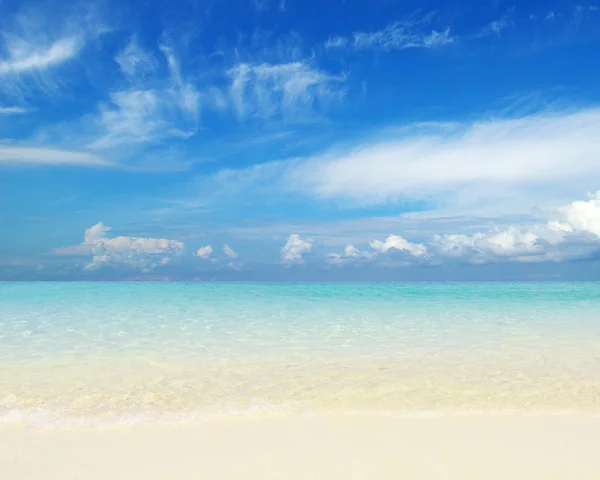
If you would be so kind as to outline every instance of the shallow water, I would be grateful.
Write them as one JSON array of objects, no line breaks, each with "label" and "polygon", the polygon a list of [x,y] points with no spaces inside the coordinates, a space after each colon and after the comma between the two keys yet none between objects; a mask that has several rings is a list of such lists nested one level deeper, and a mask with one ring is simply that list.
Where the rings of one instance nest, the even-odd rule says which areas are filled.
[{"label": "shallow water", "polygon": [[105,283],[0,283],[0,421],[52,424],[64,422],[117,421],[149,421],[236,413],[338,410],[391,412],[396,413],[502,411],[600,411],[600,283],[497,283],[317,284]]}]

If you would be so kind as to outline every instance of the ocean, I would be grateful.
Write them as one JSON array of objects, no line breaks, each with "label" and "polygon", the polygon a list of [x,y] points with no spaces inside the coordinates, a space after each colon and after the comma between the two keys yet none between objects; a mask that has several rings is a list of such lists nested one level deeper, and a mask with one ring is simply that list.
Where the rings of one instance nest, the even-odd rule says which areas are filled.
[{"label": "ocean", "polygon": [[269,415],[324,412],[378,412],[384,415],[409,415],[494,412],[553,413],[585,412],[600,413],[600,283],[291,283],[104,283],[0,282],[0,422],[36,426],[163,422],[228,415]]}]

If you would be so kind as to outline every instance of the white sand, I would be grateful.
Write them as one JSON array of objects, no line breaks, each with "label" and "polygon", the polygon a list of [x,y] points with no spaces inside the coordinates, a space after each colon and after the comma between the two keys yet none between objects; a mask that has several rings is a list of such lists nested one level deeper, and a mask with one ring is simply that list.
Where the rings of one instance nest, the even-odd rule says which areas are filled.
[{"label": "white sand", "polygon": [[306,417],[252,418],[233,418],[174,425],[102,428],[91,430],[48,429],[32,430],[14,426],[0,427],[0,478],[9,480],[32,479],[56,480],[133,479],[357,479],[561,479],[600,479],[600,418],[581,416],[483,416],[404,417],[321,415]]}]

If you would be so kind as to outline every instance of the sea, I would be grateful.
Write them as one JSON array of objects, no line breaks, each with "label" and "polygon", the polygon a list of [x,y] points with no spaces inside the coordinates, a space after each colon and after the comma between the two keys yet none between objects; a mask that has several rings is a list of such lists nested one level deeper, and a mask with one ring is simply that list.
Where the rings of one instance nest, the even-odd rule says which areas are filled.
[{"label": "sea", "polygon": [[600,413],[600,283],[288,283],[0,282],[0,423],[38,427],[175,422],[214,417],[329,413],[411,415],[504,413],[533,414]]}]

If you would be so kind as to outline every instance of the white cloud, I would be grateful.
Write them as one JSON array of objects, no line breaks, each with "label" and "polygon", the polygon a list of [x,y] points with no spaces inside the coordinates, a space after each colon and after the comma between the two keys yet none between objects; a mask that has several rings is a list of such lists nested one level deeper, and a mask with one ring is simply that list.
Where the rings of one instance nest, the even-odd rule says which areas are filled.
[{"label": "white cloud", "polygon": [[84,238],[83,245],[92,245],[106,236],[106,235],[111,229],[110,227],[106,226],[101,222],[100,222],[90,227],[84,231]]},{"label": "white cloud", "polygon": [[208,246],[203,246],[198,249],[195,253],[195,255],[203,259],[209,259],[213,251],[213,249],[211,245],[206,245]]},{"label": "white cloud", "polygon": [[106,30],[100,23],[101,16],[93,2],[85,5],[63,4],[56,4],[50,9],[45,8],[40,3],[20,2],[17,9],[10,13],[5,10],[0,31],[0,90],[7,94],[22,99],[39,93],[48,94],[55,93],[59,86],[69,81],[68,77],[64,75],[64,68],[75,59],[81,55],[89,41],[101,35]]},{"label": "white cloud", "polygon": [[240,119],[255,117],[266,119],[277,116],[281,116],[289,120],[297,116],[308,115],[325,108],[332,102],[337,101],[343,96],[344,92],[340,85],[345,80],[344,76],[332,76],[316,68],[305,62],[294,62],[278,64],[256,64],[240,63],[229,71],[231,82],[229,90],[229,98],[236,115]]},{"label": "white cloud", "polygon": [[375,240],[370,243],[371,248],[380,254],[384,253],[392,249],[406,252],[415,257],[426,256],[427,254],[427,248],[422,244],[412,243],[404,239],[402,236],[390,235],[383,241]]},{"label": "white cloud", "polygon": [[559,211],[562,217],[561,221],[557,222],[551,222],[550,227],[557,231],[568,232],[577,232],[590,233],[600,238],[600,191],[591,195],[588,201],[576,201],[568,205],[561,207]]},{"label": "white cloud", "polygon": [[5,164],[19,165],[74,166],[97,167],[108,167],[113,166],[113,164],[96,155],[86,152],[81,152],[46,148],[11,146],[4,146],[0,145],[0,165]]},{"label": "white cloud", "polygon": [[192,83],[183,81],[179,61],[171,47],[161,44],[160,49],[167,61],[171,77],[171,84],[169,92],[173,98],[178,104],[182,112],[186,114],[191,118],[195,120],[199,116],[200,100],[200,94]]},{"label": "white cloud", "polygon": [[21,107],[14,107],[16,106],[6,107],[0,106],[0,115],[15,115],[24,114],[28,112],[29,111]]},{"label": "white cloud", "polygon": [[540,223],[518,226],[496,227],[486,232],[467,233],[446,233],[434,234],[428,243],[413,243],[399,236],[391,235],[384,242],[375,240],[369,243],[374,252],[361,252],[350,244],[342,254],[332,253],[327,256],[327,263],[341,265],[354,259],[375,260],[382,254],[393,249],[409,253],[415,259],[423,259],[432,264],[441,264],[450,261],[458,261],[476,264],[507,261],[525,263],[549,261],[557,262],[586,257],[600,248],[600,190],[585,201],[576,201],[558,208],[550,216],[556,219]]},{"label": "white cloud", "polygon": [[411,242],[400,236],[390,234],[385,241],[373,240],[369,245],[373,251],[360,251],[350,244],[342,254],[331,253],[325,260],[332,265],[340,265],[355,261],[377,261],[382,267],[389,263],[389,257],[384,254],[399,252],[407,254],[402,263],[391,264],[406,266],[417,261],[420,263],[439,264],[454,260],[478,264],[502,261],[527,262],[535,262],[547,260],[561,260],[561,256],[553,247],[562,241],[559,235],[541,228],[539,233],[534,233],[531,228],[519,229],[515,227],[509,227],[505,229],[496,229],[486,233],[476,233],[472,235],[460,234],[435,234],[427,244]]},{"label": "white cloud", "polygon": [[39,71],[58,65],[68,60],[73,57],[79,52],[83,45],[82,39],[78,37],[70,37],[59,39],[47,45],[41,45],[33,43],[28,39],[4,34],[4,38],[6,49],[6,58],[0,60],[0,77],[13,74],[20,74]]},{"label": "white cloud", "polygon": [[173,258],[183,252],[184,244],[178,241],[158,238],[154,238],[119,236],[111,238],[107,235],[112,229],[101,222],[85,230],[83,244],[52,250],[55,255],[91,255],[93,260],[84,267],[88,269],[94,269],[106,265],[118,265],[138,269],[144,272],[149,272],[157,267],[169,264]]},{"label": "white cloud", "polygon": [[133,81],[141,77],[142,79],[157,69],[157,62],[154,56],[140,47],[135,36],[133,36],[128,44],[115,58],[115,60],[118,64],[122,73],[129,79]]},{"label": "white cloud", "polygon": [[450,26],[445,26],[437,30],[430,27],[437,15],[434,11],[420,18],[414,15],[405,20],[393,22],[381,30],[370,32],[355,32],[351,40],[344,36],[333,36],[328,38],[324,45],[326,49],[334,49],[351,48],[357,50],[367,50],[367,49],[388,51],[395,50],[402,50],[412,48],[434,48],[452,43],[454,39],[450,32]]},{"label": "white cloud", "polygon": [[343,36],[332,36],[334,37],[329,37],[327,41],[325,43],[325,48],[328,49],[333,49],[342,48],[347,46],[349,42],[348,38],[347,38]]},{"label": "white cloud", "polygon": [[499,198],[512,198],[511,188],[520,188],[533,191],[531,187],[552,185],[554,197],[561,185],[583,185],[600,172],[597,154],[600,149],[600,109],[590,109],[577,112],[557,113],[543,113],[515,119],[495,119],[479,122],[438,126],[431,124],[406,128],[396,134],[396,138],[378,138],[358,144],[352,148],[335,150],[320,156],[290,162],[281,172],[288,189],[305,192],[317,197],[350,199],[363,204],[385,203],[410,198],[431,200],[443,195],[446,202],[468,202],[475,203],[481,199],[496,203]]},{"label": "white cloud", "polygon": [[115,91],[110,94],[110,104],[100,104],[99,114],[95,120],[99,130],[99,137],[89,144],[90,148],[111,148],[119,145],[152,143],[169,138],[187,138],[195,133],[198,127],[200,108],[200,94],[192,84],[183,80],[178,60],[172,48],[161,44],[160,49],[163,54],[169,74],[167,79],[156,74],[153,80],[162,86],[154,88],[146,88],[142,77],[154,71],[153,56],[139,48],[132,40],[116,58],[123,72],[132,83],[131,88]]},{"label": "white cloud", "polygon": [[357,49],[379,49],[387,51],[392,50],[401,50],[411,48],[432,48],[442,46],[453,42],[454,40],[448,27],[441,31],[432,30],[428,33],[414,30],[414,24],[409,22],[397,22],[380,31],[374,32],[358,32],[354,34],[353,47]]},{"label": "white cloud", "polygon": [[347,245],[344,250],[343,255],[346,257],[350,258],[354,258],[358,257],[360,252],[357,248],[352,245]]},{"label": "white cloud", "polygon": [[512,23],[509,16],[505,15],[506,16],[502,16],[500,19],[490,22],[489,26],[488,27],[490,31],[496,33],[494,34],[500,35],[500,33],[503,29],[508,27],[508,26],[512,25]]},{"label": "white cloud", "polygon": [[542,238],[530,231],[522,231],[514,227],[510,227],[506,229],[485,233],[477,233],[473,235],[455,234],[435,235],[430,244],[433,249],[443,257],[466,258],[474,263],[481,263],[496,259],[508,258],[517,261],[526,261],[539,258],[531,256],[543,253],[543,246],[539,242]]},{"label": "white cloud", "polygon": [[225,244],[223,248],[223,253],[228,257],[232,259],[236,259],[238,256],[238,255],[229,245]]},{"label": "white cloud", "polygon": [[304,263],[303,257],[306,253],[310,252],[312,248],[312,244],[310,241],[302,239],[298,234],[291,234],[286,243],[281,249],[281,258],[282,262],[289,265],[294,264],[300,264]]},{"label": "white cloud", "polygon": [[360,252],[357,248],[350,244],[348,244],[342,253],[331,253],[327,255],[326,259],[327,263],[335,265],[341,265],[350,261],[367,258],[372,258],[373,254],[366,252]]},{"label": "white cloud", "polygon": [[508,12],[504,14],[499,18],[492,21],[484,27],[476,34],[475,33],[474,38],[478,38],[487,36],[493,34],[499,36],[501,35],[502,30],[515,25],[513,20],[514,8],[510,8]]},{"label": "white cloud", "polygon": [[155,140],[157,136],[163,136],[168,129],[167,122],[159,114],[159,96],[156,91],[147,90],[114,91],[110,96],[113,107],[104,105],[100,106],[100,115],[97,122],[104,133],[102,137],[93,142],[90,146],[94,148],[104,148],[123,143],[143,143]]}]

